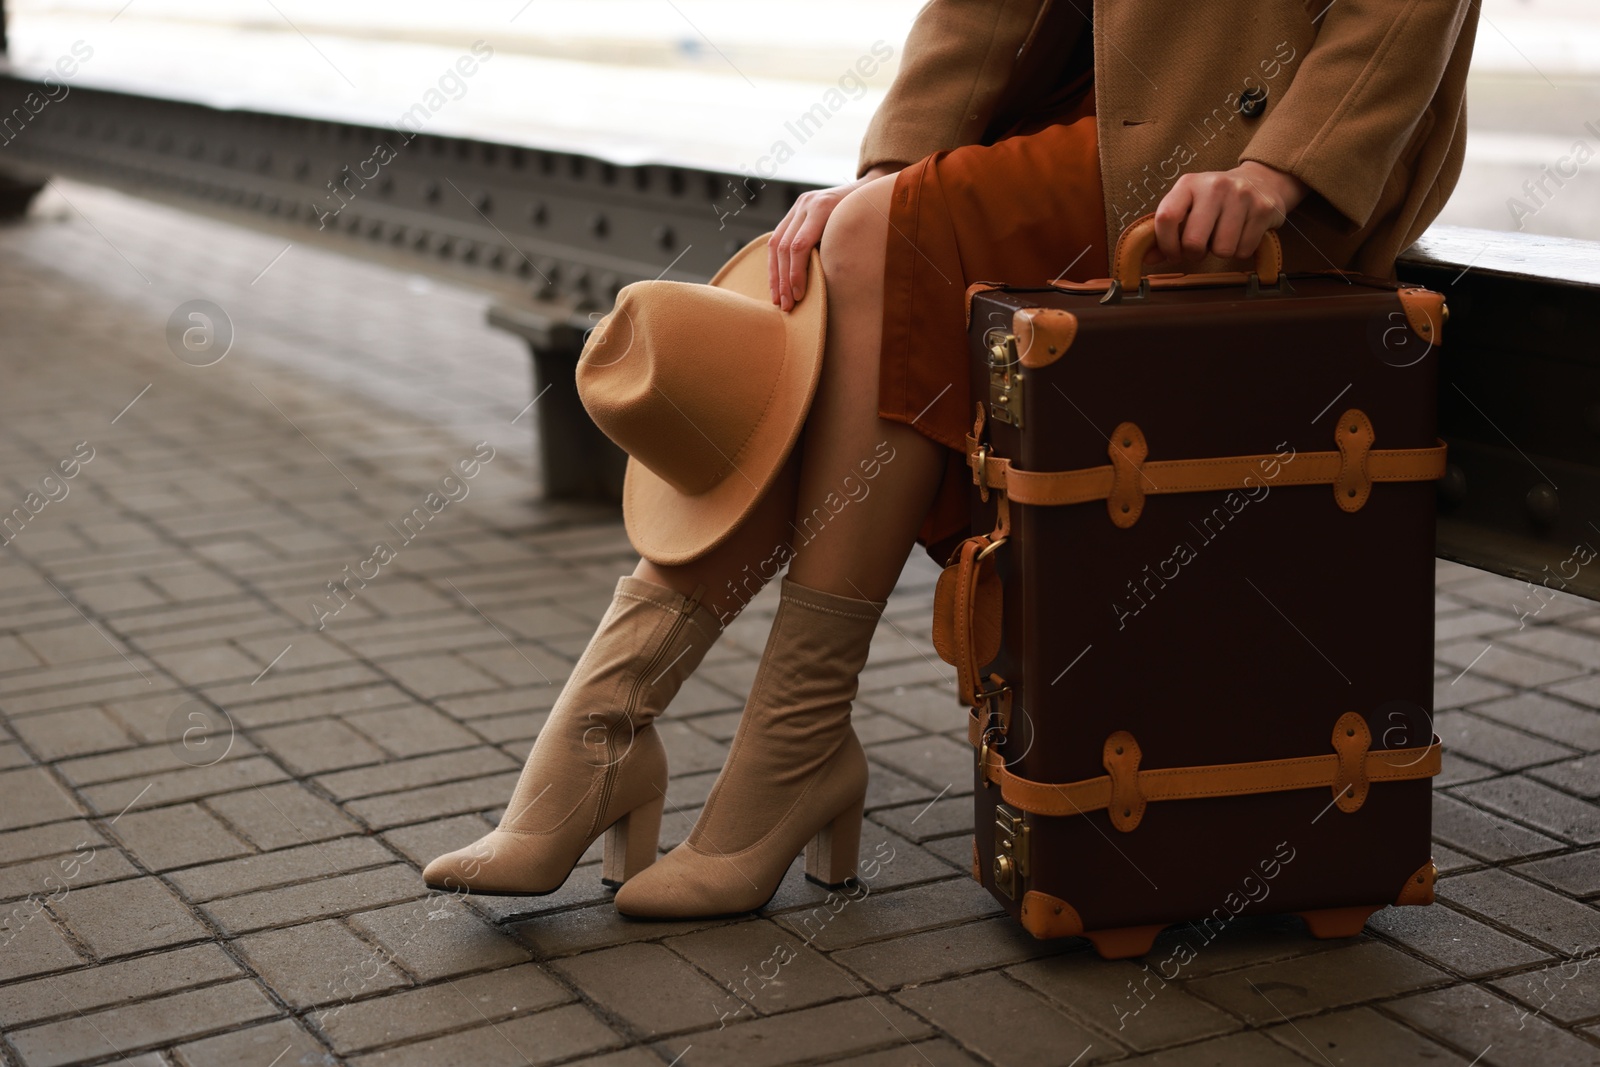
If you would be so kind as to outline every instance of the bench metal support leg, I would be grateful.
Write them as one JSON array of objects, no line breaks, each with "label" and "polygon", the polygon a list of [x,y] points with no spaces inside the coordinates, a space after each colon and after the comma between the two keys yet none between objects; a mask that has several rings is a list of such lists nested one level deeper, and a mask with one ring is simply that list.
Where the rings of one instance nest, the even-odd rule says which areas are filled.
[{"label": "bench metal support leg", "polygon": [[627,455],[596,427],[581,404],[575,385],[575,371],[581,349],[576,336],[548,346],[530,341],[536,402],[530,416],[537,419],[538,433],[537,456],[542,471],[545,494],[549,499],[620,501]]},{"label": "bench metal support leg", "polygon": [[0,221],[11,221],[22,218],[26,214],[31,203],[44,186],[44,181],[25,179],[0,171]]}]

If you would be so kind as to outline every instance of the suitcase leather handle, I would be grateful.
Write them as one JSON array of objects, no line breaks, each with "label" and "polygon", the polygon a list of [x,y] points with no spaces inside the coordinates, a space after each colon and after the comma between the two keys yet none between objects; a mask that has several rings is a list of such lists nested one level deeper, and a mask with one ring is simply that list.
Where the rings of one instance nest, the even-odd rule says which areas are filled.
[{"label": "suitcase leather handle", "polygon": [[[1156,246],[1155,215],[1151,213],[1138,218],[1127,226],[1119,237],[1113,256],[1112,275],[1123,291],[1138,291],[1144,273],[1143,262],[1147,253]],[[1282,253],[1281,244],[1275,231],[1268,230],[1257,249],[1255,257],[1255,271],[1261,285],[1276,286],[1282,267]]]},{"label": "suitcase leather handle", "polygon": [[938,579],[935,592],[932,634],[935,650],[943,660],[957,668],[957,686],[965,702],[976,707],[983,701],[984,681],[980,669],[998,656],[1001,640],[1002,587],[991,555],[1007,540],[1003,534],[970,537],[961,543]]}]

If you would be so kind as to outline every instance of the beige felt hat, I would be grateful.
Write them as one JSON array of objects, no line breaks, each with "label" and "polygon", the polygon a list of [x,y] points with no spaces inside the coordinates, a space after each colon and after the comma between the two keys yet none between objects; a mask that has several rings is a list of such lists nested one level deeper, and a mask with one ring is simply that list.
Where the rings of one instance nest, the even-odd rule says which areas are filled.
[{"label": "beige felt hat", "polygon": [[672,566],[690,562],[721,544],[749,513],[780,472],[799,435],[819,378],[826,328],[826,293],[819,255],[812,251],[806,296],[787,313],[770,301],[765,234],[737,252],[707,285],[647,280],[623,287],[612,310],[588,336],[575,376],[580,397],[595,424],[629,455],[623,494],[624,521],[633,548],[653,563]]}]

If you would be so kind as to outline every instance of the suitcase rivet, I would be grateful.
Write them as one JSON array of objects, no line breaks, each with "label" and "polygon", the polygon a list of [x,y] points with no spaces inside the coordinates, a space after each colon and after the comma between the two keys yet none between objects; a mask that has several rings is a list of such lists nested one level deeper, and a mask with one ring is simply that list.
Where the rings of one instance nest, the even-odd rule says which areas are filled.
[{"label": "suitcase rivet", "polygon": [[1346,732],[1348,737],[1353,737],[1355,733],[1354,728],[1348,728]]},{"label": "suitcase rivet", "polygon": [[1124,438],[1121,443],[1123,447],[1131,447],[1131,439]]},{"label": "suitcase rivet", "polygon": [[1359,432],[1359,426],[1356,424],[1351,424],[1350,429],[1350,433],[1355,433]]},{"label": "suitcase rivet", "polygon": [[[1060,905],[1054,906],[1053,913],[1056,915],[1060,915],[1063,909]],[[1419,877],[1418,882],[1423,881]]]},{"label": "suitcase rivet", "polygon": [[1131,809],[1124,808],[1123,811],[1124,818],[1131,817]]},{"label": "suitcase rivet", "polygon": [[1057,354],[1058,350],[1057,346],[1052,345],[1048,347],[1049,354]]},{"label": "suitcase rivet", "polygon": [[1126,504],[1123,504],[1120,510],[1124,513],[1128,513],[1130,510],[1130,505]]},{"label": "suitcase rivet", "polygon": [[1347,490],[1347,497],[1354,498],[1357,494],[1357,490],[1353,488]]},{"label": "suitcase rivet", "polygon": [[1115,754],[1120,756],[1124,753],[1124,749],[1121,745],[1115,748]]}]

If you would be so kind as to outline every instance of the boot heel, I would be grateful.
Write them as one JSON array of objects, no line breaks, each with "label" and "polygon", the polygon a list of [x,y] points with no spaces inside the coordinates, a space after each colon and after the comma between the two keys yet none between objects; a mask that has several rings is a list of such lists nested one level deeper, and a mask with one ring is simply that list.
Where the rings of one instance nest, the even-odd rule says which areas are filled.
[{"label": "boot heel", "polygon": [[819,831],[807,846],[805,854],[805,875],[808,880],[828,888],[837,888],[856,875],[865,797],[863,795]]},{"label": "boot heel", "polygon": [[617,887],[652,864],[657,857],[660,826],[666,797],[660,796],[653,800],[648,801],[626,814],[606,830],[601,880],[604,885]]}]

